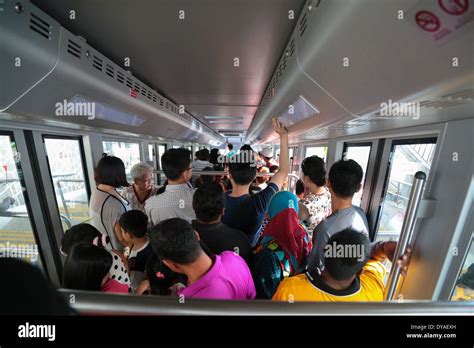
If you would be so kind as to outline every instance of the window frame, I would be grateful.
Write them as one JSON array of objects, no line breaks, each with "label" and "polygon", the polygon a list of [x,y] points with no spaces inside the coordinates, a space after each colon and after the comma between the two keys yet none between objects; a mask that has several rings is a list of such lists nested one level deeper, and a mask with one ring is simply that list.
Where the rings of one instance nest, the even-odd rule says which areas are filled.
[{"label": "window frame", "polygon": [[[371,241],[377,240],[378,231],[382,210],[382,206],[386,193],[394,150],[396,145],[405,145],[427,143],[434,140],[433,144],[438,144],[439,135],[435,134],[421,134],[417,136],[397,137],[386,139],[379,163],[378,177],[376,185],[376,189],[374,189],[371,202],[370,215],[368,216]],[[433,176],[428,174],[427,180],[425,184],[425,195],[429,190],[429,185]],[[437,146],[434,153],[436,156],[439,147]],[[435,160],[435,156],[433,156],[433,161]]]},{"label": "window frame", "polygon": [[21,163],[20,165],[22,174],[20,177],[26,207],[31,226],[32,233],[38,248],[39,257],[45,274],[54,285],[60,286],[62,266],[61,261],[55,240],[54,224],[53,217],[48,215],[49,211],[47,205],[47,183],[41,179],[41,151],[36,151],[37,148],[34,141],[34,134],[31,130],[27,130],[5,127],[0,127],[0,135],[5,135],[10,136],[10,141],[15,142],[16,148],[21,157]]},{"label": "window frame", "polygon": [[[48,156],[46,149],[45,139],[73,140],[77,140],[79,142],[81,163],[82,163],[82,168],[85,185],[86,193],[88,201],[88,207],[90,203],[91,191],[90,183],[88,179],[88,171],[87,162],[85,154],[83,138],[82,136],[62,135],[57,134],[41,133],[41,140],[43,144],[44,152],[46,161],[46,165],[48,170],[48,175],[50,179],[54,194],[54,199],[56,203],[56,207],[58,211],[59,216],[62,216],[59,212],[59,203],[56,198],[56,192],[54,186],[54,182],[52,177],[51,168],[49,163]],[[63,234],[65,231],[63,229]],[[62,222],[61,225],[62,228]]]},{"label": "window frame", "polygon": [[377,151],[379,142],[376,140],[370,140],[366,141],[345,141],[343,144],[341,156],[340,158],[343,159],[348,147],[361,147],[370,146],[367,166],[365,170],[365,175],[364,184],[361,188],[362,192],[362,199],[360,204],[360,208],[367,212],[368,206],[372,192],[373,186],[373,180]]}]

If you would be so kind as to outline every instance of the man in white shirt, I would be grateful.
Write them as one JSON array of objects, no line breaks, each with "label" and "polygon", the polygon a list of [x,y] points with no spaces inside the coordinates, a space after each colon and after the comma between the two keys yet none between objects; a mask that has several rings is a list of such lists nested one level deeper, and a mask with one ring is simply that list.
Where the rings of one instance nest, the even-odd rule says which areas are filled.
[{"label": "man in white shirt", "polygon": [[192,205],[192,199],[195,190],[189,182],[192,176],[191,153],[189,150],[182,148],[168,150],[164,153],[161,159],[162,168],[167,178],[167,184],[160,188],[155,196],[149,198],[145,204],[145,212],[148,216],[150,225],[155,225],[164,220],[177,217],[181,218],[190,222],[196,217]]}]

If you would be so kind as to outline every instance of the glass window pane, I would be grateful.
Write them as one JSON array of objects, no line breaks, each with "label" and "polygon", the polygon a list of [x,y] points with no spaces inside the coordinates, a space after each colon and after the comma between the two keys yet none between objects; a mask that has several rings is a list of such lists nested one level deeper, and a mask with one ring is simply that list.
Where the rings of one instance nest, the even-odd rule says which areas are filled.
[{"label": "glass window pane", "polygon": [[77,139],[62,139],[45,137],[44,140],[48,162],[55,192],[59,211],[61,218],[64,231],[72,226],[80,223],[89,220],[88,197],[84,174],[84,167],[81,154],[81,142]]},{"label": "glass window pane", "polygon": [[306,147],[305,154],[305,158],[308,157],[315,155],[319,156],[321,158],[326,162],[327,157],[327,153],[328,149],[327,146],[315,146],[313,147]]},{"label": "glass window pane", "polygon": [[363,190],[365,182],[365,178],[368,165],[371,148],[371,145],[363,146],[354,146],[348,145],[345,152],[344,157],[346,159],[351,159],[355,161],[362,167],[363,171],[363,178],[361,184],[361,190],[354,195],[352,202],[355,206],[360,206],[362,200]]},{"label": "glass window pane", "polygon": [[[162,145],[158,145],[158,161],[160,169],[162,170],[161,161],[161,156],[166,152],[166,148],[167,148],[165,144],[160,144]],[[165,182],[166,178],[166,177],[163,172],[162,174],[161,172],[160,176],[160,180],[159,182],[160,184]]]},{"label": "glass window pane", "polygon": [[148,160],[151,164],[152,162],[154,167],[155,167],[154,154],[154,144],[148,144]]},{"label": "glass window pane", "polygon": [[26,204],[25,195],[26,190],[24,186],[21,169],[20,157],[16,149],[16,145],[12,138],[8,135],[0,135],[0,210],[0,257],[11,257],[20,258],[42,267],[38,249],[38,245],[35,239]]},{"label": "glass window pane", "polygon": [[460,274],[457,280],[453,293],[451,297],[451,301],[474,301],[474,243],[471,239],[471,244],[467,256],[461,269]]},{"label": "glass window pane", "polygon": [[161,169],[161,157],[166,151],[166,145],[159,145],[158,148],[158,159],[160,167]]},{"label": "glass window pane", "polygon": [[430,170],[436,144],[432,143],[419,143],[417,144],[405,144],[395,145],[392,150],[389,176],[385,187],[385,191],[380,213],[377,237],[377,240],[397,240],[400,233],[404,218],[409,196],[415,173],[420,170],[424,172],[428,175]]},{"label": "glass window pane", "polygon": [[121,159],[124,163],[128,181],[132,181],[130,174],[130,170],[132,166],[140,161],[140,152],[138,143],[121,142],[111,141],[103,141],[103,146],[104,152],[111,156],[115,156]]}]

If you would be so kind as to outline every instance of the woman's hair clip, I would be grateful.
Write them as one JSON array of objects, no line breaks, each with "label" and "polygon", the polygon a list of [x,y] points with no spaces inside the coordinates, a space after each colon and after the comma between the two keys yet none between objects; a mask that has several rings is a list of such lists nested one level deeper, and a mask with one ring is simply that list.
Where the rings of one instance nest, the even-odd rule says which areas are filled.
[{"label": "woman's hair clip", "polygon": [[165,277],[165,275],[159,271],[156,273],[156,277],[160,279],[164,279]]},{"label": "woman's hair clip", "polygon": [[[102,234],[101,237],[101,246],[104,247],[107,245],[107,236],[104,234]],[[92,244],[96,246],[99,246],[99,237],[95,237],[93,240]]]}]

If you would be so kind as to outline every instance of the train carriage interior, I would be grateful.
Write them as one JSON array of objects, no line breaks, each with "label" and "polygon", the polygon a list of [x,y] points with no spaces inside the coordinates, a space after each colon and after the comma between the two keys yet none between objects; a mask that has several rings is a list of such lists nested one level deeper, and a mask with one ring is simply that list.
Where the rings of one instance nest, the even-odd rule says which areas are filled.
[{"label": "train carriage interior", "polygon": [[[123,0],[2,0],[0,10],[0,258],[15,258],[35,267],[60,294],[78,315],[398,315],[452,314],[473,316],[474,306],[474,2],[467,0],[141,0],[132,2]],[[336,289],[330,300],[296,300],[282,288],[305,276],[322,297],[327,295],[310,275],[310,262],[298,264],[269,296],[237,297],[188,296],[184,305],[182,292],[192,294],[192,269],[168,258],[179,239],[165,234],[171,222],[184,231],[194,223],[171,213],[190,191],[197,220],[202,219],[195,202],[211,192],[207,177],[225,194],[222,225],[248,226],[256,216],[241,213],[272,188],[284,190],[266,198],[269,207],[285,194],[297,197],[296,205],[322,201],[311,189],[307,166],[322,159],[326,172],[319,189],[332,197],[331,211],[315,224],[304,223],[293,203],[281,212],[296,214],[296,230],[307,233],[294,249],[307,248],[307,261],[316,252],[329,219],[340,213],[335,197],[347,203],[347,195],[339,196],[335,171],[351,171],[347,164],[355,161],[363,176],[349,204],[366,218],[367,231],[362,238],[372,245],[369,264],[379,248],[394,246],[393,258],[377,263],[385,268],[379,297],[372,301],[333,300],[353,287]],[[127,177],[113,180],[132,184],[122,190],[133,193],[148,220],[150,253],[170,272],[187,274],[189,283],[170,295],[138,295],[138,287],[123,295],[63,286],[73,257],[79,255],[78,246],[101,255],[100,240],[74,246],[67,254],[63,246],[65,233],[85,224],[94,225],[94,205],[101,193],[115,196],[100,189],[108,174],[97,169],[110,158],[119,158]],[[250,146],[259,163],[251,185],[256,191],[244,203],[229,205],[238,190],[238,160],[242,158],[244,144]],[[276,215],[264,204],[254,240],[246,241],[254,258],[267,235],[288,233],[277,226],[280,210]],[[111,246],[118,237],[126,263],[134,252],[126,225],[114,219],[111,239],[102,209],[97,229]],[[142,200],[137,192],[142,182],[137,171],[152,168],[146,185],[154,189]],[[186,152],[193,166],[179,170],[176,179],[169,171]],[[221,165],[206,168],[213,153]],[[164,208],[147,208],[167,196]],[[245,265],[253,287],[259,278]],[[196,247],[208,252],[202,233]],[[315,268],[322,280],[331,268]],[[190,189],[172,195],[178,184]],[[397,266],[396,257],[407,261],[404,269]],[[216,251],[206,259],[217,265]],[[326,246],[339,235],[327,234]],[[350,185],[352,179],[344,177],[339,185]],[[176,243],[165,250],[166,238]],[[179,180],[192,168],[187,182]],[[159,270],[155,275],[161,281],[166,276]]]}]

